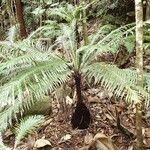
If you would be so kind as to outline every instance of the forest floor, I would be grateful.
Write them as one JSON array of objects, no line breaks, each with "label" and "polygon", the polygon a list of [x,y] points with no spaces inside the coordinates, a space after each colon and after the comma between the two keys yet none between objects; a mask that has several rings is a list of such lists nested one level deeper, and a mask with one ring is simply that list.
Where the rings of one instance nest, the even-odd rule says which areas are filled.
[{"label": "forest floor", "polygon": [[[70,105],[66,109],[65,113],[60,113],[58,108],[56,102],[53,102],[53,111],[52,115],[47,117],[46,121],[39,130],[35,133],[26,137],[19,145],[18,150],[28,150],[37,149],[33,147],[42,147],[41,145],[45,144],[46,146],[40,149],[47,150],[51,150],[49,149],[56,150],[96,150],[96,148],[91,147],[87,148],[91,143],[93,139],[94,135],[99,135],[99,141],[103,144],[109,145],[110,143],[103,142],[103,139],[107,139],[111,140],[111,144],[115,144],[119,150],[132,150],[135,142],[135,138],[132,135],[133,132],[135,135],[135,108],[132,106],[126,104],[122,101],[118,101],[111,95],[113,94],[107,92],[102,89],[93,89],[95,88],[85,91],[86,97],[87,95],[88,104],[92,117],[93,118],[89,128],[82,130],[72,130],[70,122],[72,112],[74,108]],[[143,121],[144,123],[143,132],[144,136],[145,150],[150,150],[150,110],[145,110]],[[14,135],[7,131],[5,137],[5,143],[12,147],[14,140]],[[121,128],[116,125],[118,121],[117,116],[120,118],[121,124],[126,131],[122,130]],[[118,150],[114,148],[108,148],[108,150]],[[44,140],[41,139],[46,139],[46,144]]]}]

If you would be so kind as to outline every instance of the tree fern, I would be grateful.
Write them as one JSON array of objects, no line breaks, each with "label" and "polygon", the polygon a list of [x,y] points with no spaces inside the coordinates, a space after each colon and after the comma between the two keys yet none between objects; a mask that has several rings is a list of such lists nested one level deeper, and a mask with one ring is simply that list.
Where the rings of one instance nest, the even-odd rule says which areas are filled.
[{"label": "tree fern", "polygon": [[[1,49],[1,51],[12,53],[15,52],[14,56],[10,54],[11,57],[0,64],[0,74],[2,77],[0,81],[1,82],[0,93],[0,105],[7,107],[0,114],[0,122],[4,122],[4,128],[8,127],[11,122],[13,117],[15,117],[17,112],[21,110],[23,111],[30,108],[33,103],[34,106],[34,100],[38,100],[44,96],[49,89],[51,93],[56,89],[62,84],[66,84],[69,79],[73,77],[77,72],[86,77],[87,80],[90,80],[94,77],[96,84],[100,84],[109,90],[110,90],[117,96],[123,98],[132,103],[144,98],[145,100],[145,104],[149,105],[150,78],[149,74],[145,74],[145,89],[140,89],[142,88],[136,86],[137,80],[137,75],[135,71],[127,69],[125,70],[120,69],[115,66],[102,63],[96,63],[99,56],[105,53],[114,53],[118,51],[119,45],[124,44],[125,40],[130,36],[134,35],[134,24],[131,24],[123,26],[114,30],[112,26],[108,27],[104,27],[100,29],[97,33],[93,33],[93,35],[90,35],[91,41],[88,45],[84,46],[80,42],[80,46],[78,49],[77,47],[75,31],[75,23],[78,12],[77,7],[73,9],[74,13],[70,20],[74,17],[74,18],[71,22],[58,25],[57,32],[59,29],[59,36],[56,32],[56,39],[50,47],[45,47],[39,44],[37,44],[39,39],[40,31],[44,31],[52,30],[51,26],[46,26],[42,27],[29,36],[26,40],[20,42],[16,42],[8,48],[7,44],[3,44],[7,47]],[[59,48],[61,48],[62,52],[58,52]],[[27,99],[26,103],[23,102]],[[63,13],[67,15],[64,11]]]}]

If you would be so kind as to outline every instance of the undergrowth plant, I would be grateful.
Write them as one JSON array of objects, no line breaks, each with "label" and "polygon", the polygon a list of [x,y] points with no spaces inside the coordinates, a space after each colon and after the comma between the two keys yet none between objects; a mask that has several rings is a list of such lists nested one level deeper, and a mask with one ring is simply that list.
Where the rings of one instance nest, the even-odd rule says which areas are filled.
[{"label": "undergrowth plant", "polygon": [[[17,150],[16,149],[21,140],[28,134],[35,132],[37,128],[41,127],[40,126],[44,121],[44,116],[40,115],[36,116],[30,116],[23,119],[22,118],[20,122],[15,129],[15,142],[13,150]],[[0,144],[0,150],[10,150],[10,148],[4,145],[3,141],[1,141]]]},{"label": "undergrowth plant", "polygon": [[[51,13],[50,15],[55,15],[64,19],[67,23],[57,23],[57,30],[52,22],[42,27],[41,27],[35,31],[26,39],[22,41],[16,41],[12,38],[9,39],[0,43],[0,51],[3,57],[2,63],[0,65],[0,79],[1,83],[0,90],[0,104],[2,108],[0,115],[0,125],[1,123],[0,132],[4,131],[12,123],[12,119],[16,117],[18,113],[22,113],[26,110],[33,106],[36,100],[40,100],[44,96],[50,92],[52,92],[62,85],[65,84],[71,79],[75,81],[78,101],[82,99],[82,85],[83,81],[94,82],[94,84],[100,85],[114,93],[114,95],[131,103],[136,103],[140,100],[144,100],[145,105],[149,106],[150,92],[150,74],[145,72],[144,79],[144,89],[137,86],[137,74],[135,70],[131,69],[120,69],[115,65],[99,62],[97,57],[105,53],[116,53],[120,45],[124,44],[128,46],[132,42],[127,38],[134,34],[135,24],[130,24],[114,29],[114,27],[110,25],[106,25],[102,27],[97,31],[89,36],[89,41],[87,45],[82,44],[82,38],[80,38],[79,44],[77,40],[77,30],[76,25],[80,26],[83,18],[82,18],[81,12],[88,7],[74,6],[70,6],[63,8],[55,10],[55,14]],[[50,45],[42,42],[43,38],[41,36],[45,33],[49,33],[53,38]],[[79,35],[82,35],[82,29],[78,28]],[[51,36],[47,36],[46,40],[51,40]],[[129,52],[134,49],[128,48]],[[68,11],[74,11],[71,13]]]}]

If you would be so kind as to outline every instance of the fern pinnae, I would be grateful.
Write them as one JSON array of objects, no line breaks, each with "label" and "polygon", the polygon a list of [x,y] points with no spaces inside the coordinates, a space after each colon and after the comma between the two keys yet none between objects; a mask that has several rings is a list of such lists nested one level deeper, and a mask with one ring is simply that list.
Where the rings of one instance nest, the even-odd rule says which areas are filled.
[{"label": "fern pinnae", "polygon": [[[91,62],[95,59],[100,55],[104,53],[112,52],[113,53],[117,52],[118,49],[121,44],[120,40],[124,41],[124,35],[125,37],[129,34],[131,34],[131,30],[132,32],[135,28],[134,23],[130,24],[129,24],[116,29],[111,31],[111,32],[98,41],[93,45],[91,46],[95,46],[96,50],[96,52],[94,48],[93,49],[86,47],[89,49],[85,51],[84,54],[83,58],[87,58],[83,61],[87,62]],[[97,38],[97,33],[95,36],[96,40]],[[127,31],[126,29],[127,27]],[[101,29],[100,30],[101,32]],[[91,54],[93,55],[90,55]]]},{"label": "fern pinnae", "polygon": [[15,131],[16,132],[15,143],[14,149],[16,148],[20,141],[22,139],[28,134],[34,132],[35,132],[36,129],[43,123],[45,119],[44,120],[44,116],[40,115],[36,116],[31,116],[27,118],[21,120],[20,124],[18,126]]},{"label": "fern pinnae", "polygon": [[[50,83],[53,85],[57,83],[57,82],[60,83],[65,80],[70,73],[68,72],[70,72],[67,68],[67,66],[64,61],[58,60],[54,60],[56,61],[52,61],[43,63],[40,65],[32,67],[21,72],[15,77],[1,87],[0,97],[2,100],[0,101],[1,105],[2,103],[6,104],[11,103],[11,102],[14,98],[12,94],[13,91],[15,91],[15,94],[19,95],[23,97],[24,93],[23,92],[25,89],[26,91],[30,89],[31,94],[32,93],[32,85],[37,84],[44,85],[42,86],[46,85],[47,88],[47,83],[46,84],[42,75],[43,71],[45,72],[45,76],[47,73],[47,82]],[[37,79],[33,78],[35,74],[39,76],[36,76],[36,78]],[[18,89],[20,87],[24,87],[22,90]],[[62,71],[64,74],[62,77]],[[35,82],[35,80],[38,80],[38,82]],[[54,88],[54,86],[53,86],[50,88]],[[64,79],[63,77],[64,75],[65,77]],[[29,82],[30,84],[31,86],[29,86]],[[58,75],[60,74],[61,76]],[[60,79],[57,78],[59,77]],[[5,101],[4,99],[5,96]],[[38,89],[37,91],[39,91]],[[52,83],[51,82],[52,80]],[[57,85],[58,87],[58,84]]]},{"label": "fern pinnae", "polygon": [[91,77],[95,77],[95,84],[99,83],[103,86],[110,91],[112,91],[115,95],[120,97],[120,96],[125,98],[127,102],[134,103],[132,102],[137,103],[139,99],[140,100],[141,100],[141,96],[144,96],[145,102],[146,105],[150,95],[150,94],[143,90],[140,90],[140,87],[137,87],[136,84],[136,80],[131,78],[135,78],[135,75],[132,75],[133,72],[132,71],[129,75],[130,71],[128,71],[128,76],[127,74],[127,70],[125,70],[125,71],[113,66],[104,64],[102,63],[96,63],[86,68],[83,68],[86,70],[83,70],[87,76],[89,80],[93,78]]}]

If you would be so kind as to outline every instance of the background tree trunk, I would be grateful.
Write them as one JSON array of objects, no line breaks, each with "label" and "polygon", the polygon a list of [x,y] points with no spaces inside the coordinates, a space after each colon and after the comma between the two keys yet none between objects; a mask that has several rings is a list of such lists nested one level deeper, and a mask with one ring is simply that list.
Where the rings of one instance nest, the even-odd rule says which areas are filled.
[{"label": "background tree trunk", "polygon": [[20,36],[22,39],[27,37],[27,35],[25,23],[23,11],[23,8],[21,0],[15,0],[16,12],[17,19],[20,27]]},{"label": "background tree trunk", "polygon": [[[142,0],[135,0],[135,8],[136,24],[136,65],[138,76],[138,86],[144,87],[143,86],[143,9]],[[140,99],[139,101],[136,105],[136,124],[137,140],[136,149],[139,150],[143,150],[143,143],[142,126],[142,102],[140,102]]]},{"label": "background tree trunk", "polygon": [[150,18],[150,0],[147,0],[146,9],[146,20],[149,20]]},{"label": "background tree trunk", "polygon": [[7,0],[6,3],[6,7],[9,18],[10,26],[14,26],[16,23],[15,12],[14,14],[13,8],[14,4],[13,1],[9,0]]}]

